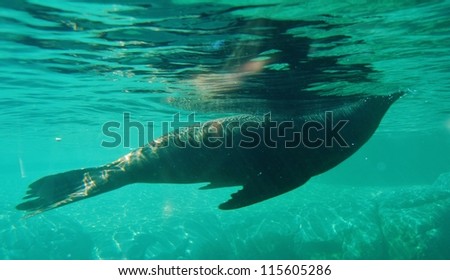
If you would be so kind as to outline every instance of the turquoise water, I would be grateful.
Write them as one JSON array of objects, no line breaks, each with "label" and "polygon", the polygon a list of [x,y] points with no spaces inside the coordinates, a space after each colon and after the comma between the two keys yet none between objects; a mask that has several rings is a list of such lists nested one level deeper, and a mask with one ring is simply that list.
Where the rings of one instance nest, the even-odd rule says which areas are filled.
[{"label": "turquoise water", "polygon": [[[136,0],[126,1],[101,0],[91,1],[2,1],[0,5],[0,105],[3,122],[0,128],[1,179],[0,200],[0,259],[450,259],[450,32],[449,1],[307,1],[233,1],[203,1],[199,0],[153,1]],[[236,188],[200,191],[201,185],[135,184],[26,219],[15,207],[20,202],[29,184],[46,175],[110,162],[138,146],[137,135],[132,135],[131,147],[104,148],[100,144],[108,138],[102,133],[102,125],[109,121],[122,121],[124,112],[129,112],[134,120],[144,123],[168,121],[179,111],[184,119],[192,111],[201,121],[237,113],[265,111],[281,100],[288,111],[295,100],[312,95],[386,94],[401,89],[409,93],[393,105],[368,143],[349,159],[330,171],[316,177],[292,192],[246,208],[224,212],[217,208]],[[235,65],[253,66],[247,62],[265,61],[265,57],[277,57],[264,66],[263,76],[242,77]]]}]

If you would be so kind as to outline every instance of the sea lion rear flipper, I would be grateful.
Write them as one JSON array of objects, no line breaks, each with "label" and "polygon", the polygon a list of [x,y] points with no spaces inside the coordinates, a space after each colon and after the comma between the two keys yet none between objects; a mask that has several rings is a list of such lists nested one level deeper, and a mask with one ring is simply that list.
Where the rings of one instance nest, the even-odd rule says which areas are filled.
[{"label": "sea lion rear flipper", "polygon": [[310,177],[304,178],[301,180],[287,180],[282,178],[277,180],[273,180],[273,178],[265,178],[262,176],[257,176],[255,179],[244,185],[242,189],[235,193],[231,194],[231,199],[219,205],[219,208],[223,210],[228,210],[240,208],[244,207],[269,199],[287,192],[292,190],[302,185],[308,181]]},{"label": "sea lion rear flipper", "polygon": [[74,170],[44,177],[36,181],[29,186],[25,197],[25,201],[16,206],[16,209],[28,212],[27,217],[31,216],[89,197],[114,189],[123,185],[112,178],[111,174],[119,172],[111,166]]}]

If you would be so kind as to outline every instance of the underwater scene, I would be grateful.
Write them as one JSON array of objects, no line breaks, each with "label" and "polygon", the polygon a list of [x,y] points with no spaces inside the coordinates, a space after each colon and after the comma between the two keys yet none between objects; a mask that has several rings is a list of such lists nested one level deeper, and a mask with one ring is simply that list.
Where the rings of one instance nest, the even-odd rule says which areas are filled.
[{"label": "underwater scene", "polygon": [[[63,0],[0,0],[0,137],[0,244],[0,260],[49,260],[88,259],[101,260],[320,259],[405,259],[450,259],[450,1],[388,0],[375,1],[223,0]],[[295,147],[286,147],[288,137],[298,140]],[[227,145],[226,139],[240,140],[239,145]]]}]

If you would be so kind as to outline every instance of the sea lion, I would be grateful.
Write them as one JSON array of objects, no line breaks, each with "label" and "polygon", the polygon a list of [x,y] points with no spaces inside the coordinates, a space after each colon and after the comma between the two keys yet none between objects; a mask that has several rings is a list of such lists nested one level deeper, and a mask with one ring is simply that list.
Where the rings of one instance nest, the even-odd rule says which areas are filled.
[{"label": "sea lion", "polygon": [[192,127],[167,134],[105,166],[70,171],[41,178],[30,185],[23,202],[15,207],[32,215],[100,194],[134,183],[191,183],[208,182],[204,189],[243,185],[242,189],[232,195],[231,199],[220,205],[219,209],[234,209],[247,206],[282,194],[301,186],[313,176],[320,174],[336,166],[358,150],[374,133],[387,110],[404,92],[398,92],[384,96],[367,96],[359,95],[343,97],[322,97],[313,106],[305,107],[301,116],[282,116],[282,114],[258,116],[252,115],[241,115],[208,121],[199,127]]}]

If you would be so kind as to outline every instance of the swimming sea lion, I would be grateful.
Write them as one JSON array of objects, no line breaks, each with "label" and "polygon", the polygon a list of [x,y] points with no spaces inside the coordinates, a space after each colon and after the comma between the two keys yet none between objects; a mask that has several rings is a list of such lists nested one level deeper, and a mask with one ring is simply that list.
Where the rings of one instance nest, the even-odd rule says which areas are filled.
[{"label": "swimming sea lion", "polygon": [[282,194],[301,186],[312,177],[333,168],[358,150],[374,133],[386,111],[404,93],[398,92],[384,96],[322,97],[319,103],[314,103],[311,109],[298,116],[264,115],[266,116],[242,115],[207,121],[201,127],[192,127],[165,135],[109,164],[103,166],[70,171],[41,178],[30,185],[22,203],[17,205],[17,209],[27,211],[30,216],[134,183],[188,183],[209,182],[203,189],[242,185],[242,189],[232,195],[231,199],[219,206],[220,209],[234,209],[247,206]]}]

